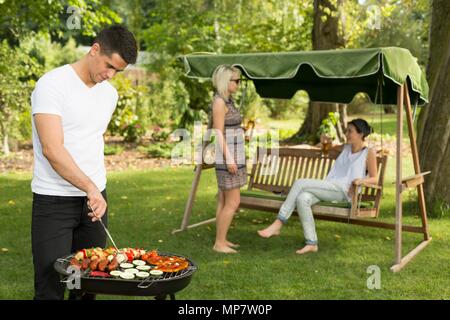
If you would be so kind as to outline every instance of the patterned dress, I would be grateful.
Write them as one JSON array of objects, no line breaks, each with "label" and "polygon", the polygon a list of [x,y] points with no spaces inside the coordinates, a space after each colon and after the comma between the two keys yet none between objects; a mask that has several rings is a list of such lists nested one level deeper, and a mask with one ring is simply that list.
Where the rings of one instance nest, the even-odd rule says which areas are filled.
[{"label": "patterned dress", "polygon": [[[238,169],[236,174],[232,174],[228,171],[224,156],[220,147],[219,147],[216,138],[215,169],[219,190],[229,190],[242,187],[247,183],[247,174],[245,152],[245,145],[244,132],[242,128],[242,117],[238,109],[235,107],[233,99],[231,97],[227,100],[224,99],[228,112],[225,115],[224,128],[225,138],[229,152],[233,157]],[[210,106],[209,120],[212,125],[212,103]],[[213,102],[217,99],[223,99],[217,94],[215,94]]]}]

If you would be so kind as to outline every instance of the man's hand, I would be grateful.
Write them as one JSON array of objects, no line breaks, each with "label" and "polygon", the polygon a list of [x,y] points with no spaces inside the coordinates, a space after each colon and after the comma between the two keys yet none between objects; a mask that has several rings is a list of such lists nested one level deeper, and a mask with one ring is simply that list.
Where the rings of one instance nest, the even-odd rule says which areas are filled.
[{"label": "man's hand", "polygon": [[89,217],[91,217],[93,222],[100,220],[105,213],[106,212],[107,204],[100,191],[96,188],[91,188],[93,189],[88,190],[87,194],[88,202],[87,202],[93,212],[88,213]]}]

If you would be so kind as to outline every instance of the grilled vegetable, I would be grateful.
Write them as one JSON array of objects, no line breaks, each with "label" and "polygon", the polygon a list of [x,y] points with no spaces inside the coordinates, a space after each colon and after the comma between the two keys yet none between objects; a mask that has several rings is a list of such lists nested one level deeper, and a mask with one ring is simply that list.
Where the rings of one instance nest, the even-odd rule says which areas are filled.
[{"label": "grilled vegetable", "polygon": [[130,273],[135,274],[139,273],[139,270],[132,268],[128,268],[130,269],[125,269],[124,272],[126,272]]},{"label": "grilled vegetable", "polygon": [[160,270],[152,270],[151,269],[150,274],[154,276],[159,276],[163,274],[164,273]]},{"label": "grilled vegetable", "polygon": [[115,270],[113,271],[111,271],[110,274],[111,276],[116,277],[121,277],[119,276],[123,273],[121,271]]},{"label": "grilled vegetable", "polygon": [[131,273],[122,272],[120,275],[121,278],[125,279],[130,280],[135,278],[135,275]]},{"label": "grilled vegetable", "polygon": [[148,271],[152,268],[150,266],[146,265],[141,265],[143,266],[138,266],[135,268],[141,271]]},{"label": "grilled vegetable", "polygon": [[138,272],[136,275],[137,278],[145,279],[146,278],[150,276],[151,275],[147,272]]},{"label": "grilled vegetable", "polygon": [[146,262],[142,260],[135,260],[134,259],[133,264],[137,266],[142,266],[146,264]]}]

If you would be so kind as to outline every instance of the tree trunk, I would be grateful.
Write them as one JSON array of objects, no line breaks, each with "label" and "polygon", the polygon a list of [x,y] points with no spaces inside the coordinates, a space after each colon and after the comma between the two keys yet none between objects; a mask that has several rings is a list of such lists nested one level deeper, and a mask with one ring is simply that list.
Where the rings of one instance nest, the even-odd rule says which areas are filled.
[{"label": "tree trunk", "polygon": [[340,141],[344,141],[345,139],[345,129],[347,126],[348,119],[347,114],[347,105],[345,104],[339,104],[339,109],[340,119],[339,117],[340,125],[337,127],[338,131],[338,137]]},{"label": "tree trunk", "polygon": [[[342,7],[344,0],[314,0],[314,20],[312,34],[313,50],[324,50],[345,47],[345,42],[343,28],[343,24],[339,22],[344,18]],[[317,141],[316,133],[321,124],[322,120],[327,117],[329,112],[340,112],[340,120],[337,126],[338,137],[341,142],[344,138],[344,130],[347,119],[346,104],[326,103],[310,101],[306,117],[298,132],[288,139],[286,142],[298,140],[310,140]]]},{"label": "tree trunk", "polygon": [[[5,155],[10,155],[9,140],[7,124],[10,122],[8,114],[4,114],[3,117],[3,121],[5,122],[0,121],[0,137],[2,137],[3,138],[1,142],[2,142],[2,150]],[[2,105],[0,105],[0,110],[2,107]]]},{"label": "tree trunk", "polygon": [[450,13],[450,0],[432,0],[432,14],[430,32],[430,50],[427,68],[427,78],[430,88],[429,103],[420,113],[418,125],[418,146],[422,171],[431,171],[430,175],[426,176],[424,188],[428,212],[435,216],[440,216],[450,212],[450,185],[448,181],[450,174],[450,79],[450,21],[448,17]]},{"label": "tree trunk", "polygon": [[387,105],[385,106],[384,107],[384,113],[387,114],[395,114],[395,107],[393,106]]}]

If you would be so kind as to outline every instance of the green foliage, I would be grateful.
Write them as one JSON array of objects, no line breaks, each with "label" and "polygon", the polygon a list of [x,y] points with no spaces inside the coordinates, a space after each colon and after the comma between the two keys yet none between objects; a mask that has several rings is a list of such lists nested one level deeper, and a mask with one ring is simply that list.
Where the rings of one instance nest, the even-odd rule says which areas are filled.
[{"label": "green foliage", "polygon": [[151,131],[151,137],[153,141],[158,142],[166,142],[170,135],[171,134],[170,129],[158,127],[159,126],[155,126]]},{"label": "green foliage", "polygon": [[162,127],[168,126],[172,128],[178,127],[185,127],[185,123],[193,123],[196,113],[195,109],[189,108],[189,96],[185,88],[185,84],[180,79],[180,73],[169,65],[165,70],[160,70],[158,79],[156,81],[152,81],[149,85],[150,90],[149,101],[150,106],[148,115],[152,124]]},{"label": "green foliage", "polygon": [[337,138],[337,134],[336,125],[338,123],[339,119],[339,113],[337,112],[329,112],[328,117],[322,120],[321,124],[319,128],[316,136],[320,139],[321,136],[324,135],[334,140],[335,139]]},{"label": "green foliage", "polygon": [[116,155],[121,154],[124,150],[124,148],[123,147],[119,145],[115,145],[105,144],[104,149],[104,155]]},{"label": "green foliage", "polygon": [[348,104],[347,111],[347,115],[362,114],[367,113],[373,110],[375,107],[371,102],[368,96],[364,93],[359,93],[354,96],[354,97],[350,104]]},{"label": "green foliage", "polygon": [[60,39],[69,37],[71,32],[67,22],[71,15],[67,10],[68,6],[79,7],[80,29],[73,30],[73,34],[95,35],[95,30],[100,27],[115,22],[120,22],[120,18],[113,12],[100,0],[66,0],[62,1],[6,0],[0,0],[0,52],[0,138],[6,137],[28,139],[31,133],[30,120],[30,96],[36,81],[45,72],[59,65],[73,61],[78,54],[75,49],[75,43],[71,40],[64,46],[51,43],[49,36]]},{"label": "green foliage", "polygon": [[130,79],[122,75],[117,75],[112,81],[118,92],[119,98],[116,109],[111,120],[108,130],[111,135],[115,135],[122,136],[127,142],[136,142],[146,133],[148,124],[148,119],[147,115],[148,111],[148,89],[146,86],[138,85],[134,85]]},{"label": "green foliage", "polygon": [[[155,97],[157,103],[171,103],[170,107],[178,109],[179,117],[178,126],[188,128],[196,120],[206,121],[206,114],[213,90],[210,82],[204,82],[183,77],[184,71],[180,65],[174,66],[174,61],[179,55],[195,52],[219,52],[227,53],[265,51],[283,51],[308,49],[311,47],[310,40],[310,32],[312,25],[312,7],[311,3],[304,4],[293,0],[281,1],[206,1],[202,0],[172,1],[156,0],[147,21],[148,26],[140,34],[145,49],[157,53],[149,68],[153,71],[159,73],[161,82],[169,81],[171,87],[178,88],[183,99],[178,99],[176,104],[169,102],[175,100],[169,95],[168,100]],[[242,110],[247,118],[254,118],[256,105],[252,104],[257,96],[253,88],[250,88],[245,103],[253,107]],[[155,84],[156,89],[164,93],[165,84]],[[166,72],[168,66],[177,72],[173,75]],[[286,102],[287,110],[295,103]],[[245,112],[253,108],[249,115]],[[167,99],[167,94],[161,96]]]},{"label": "green foliage", "polygon": [[[418,58],[418,63],[425,67],[428,57],[428,37],[430,21],[430,0],[402,0],[398,1],[388,0],[368,0],[362,5],[355,5],[348,1],[346,5],[346,10],[350,19],[347,19],[347,30],[349,30],[349,36],[348,47],[352,48],[397,46],[409,49],[414,56]],[[374,14],[375,10],[379,10],[380,16],[380,24],[378,29],[376,26]]]},{"label": "green foliage", "polygon": [[158,158],[171,158],[171,151],[173,147],[173,145],[168,143],[155,143],[150,145],[145,149],[147,154],[151,157]]},{"label": "green foliage", "polygon": [[31,57],[35,59],[43,68],[44,72],[46,72],[63,65],[71,63],[79,59],[83,56],[83,52],[77,47],[75,40],[71,38],[63,45],[60,43],[52,42],[49,35],[44,33],[32,35],[23,37],[20,45],[27,53]]},{"label": "green foliage", "polygon": [[429,211],[430,216],[436,218],[441,218],[448,217],[450,214],[450,203],[449,203],[442,199],[434,199],[434,201],[430,201],[432,204],[432,209],[430,213]]},{"label": "green foliage", "polygon": [[[77,35],[94,36],[98,29],[110,24],[121,22],[121,18],[106,5],[106,1],[96,0],[69,0],[55,1],[49,0],[45,1],[25,0],[1,0],[0,6],[0,39],[7,39],[9,43],[17,45],[19,41],[22,37],[31,33],[38,33],[42,32],[50,34],[58,38],[68,37],[71,35]],[[75,20],[73,19],[80,19],[80,28],[71,30],[70,29]],[[77,8],[78,12],[76,15],[69,7]]]},{"label": "green foliage", "polygon": [[[24,118],[30,107],[29,99],[38,74],[42,73],[42,68],[34,58],[29,56],[25,50],[21,47],[11,48],[5,40],[0,43],[0,138],[7,136],[14,138],[27,138],[30,132],[23,132],[24,128],[19,125],[27,122]],[[31,128],[28,124],[26,127]]]},{"label": "green foliage", "polygon": [[299,116],[307,111],[309,99],[307,92],[303,91],[298,91],[292,98],[288,100],[284,99],[264,99],[265,104],[270,111],[270,117],[276,119],[282,119],[291,118],[294,114]]}]

